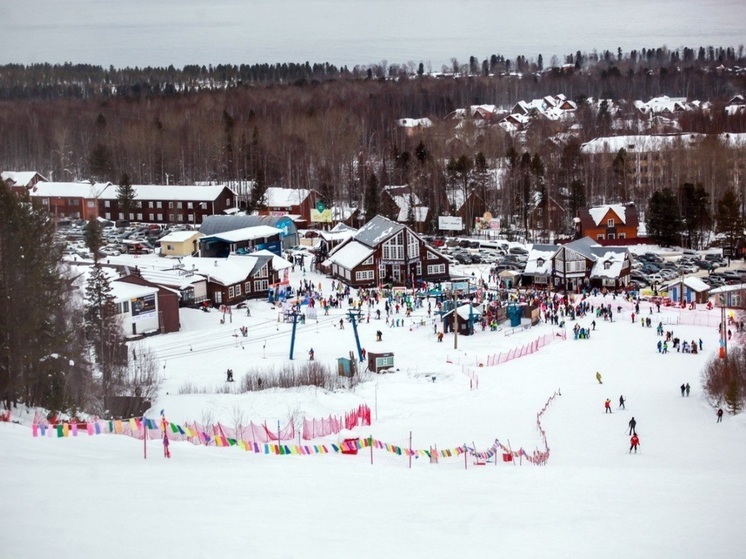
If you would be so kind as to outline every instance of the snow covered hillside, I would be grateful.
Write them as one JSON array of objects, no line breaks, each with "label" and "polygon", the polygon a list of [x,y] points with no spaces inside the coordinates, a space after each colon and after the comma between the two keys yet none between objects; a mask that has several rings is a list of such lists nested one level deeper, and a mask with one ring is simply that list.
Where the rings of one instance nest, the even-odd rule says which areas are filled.
[{"label": "snow covered hillside", "polygon": [[[589,339],[574,340],[570,320],[565,341],[558,327],[545,324],[523,330],[478,331],[474,336],[459,336],[457,351],[451,333],[439,344],[425,306],[395,329],[374,318],[360,326],[361,344],[369,351],[394,351],[396,372],[383,375],[364,374],[364,382],[352,390],[329,393],[314,388],[235,393],[246,371],[286,363],[290,348],[290,324],[278,321],[278,312],[265,301],[250,301],[251,317],[238,310],[222,325],[219,312],[182,311],[182,332],[146,339],[161,360],[165,381],[149,416],[156,419],[161,408],[173,423],[210,420],[230,425],[238,416],[270,426],[297,417],[340,415],[364,402],[374,411],[371,426],[356,428],[357,435],[408,448],[423,449],[471,446],[484,451],[496,441],[531,452],[544,447],[535,420],[551,395],[560,390],[541,418],[551,453],[546,467],[498,461],[477,466],[473,457],[455,456],[432,464],[423,456],[411,459],[381,450],[362,449],[357,456],[326,454],[278,456],[173,441],[170,460],[163,458],[161,441],[148,441],[148,460],[143,460],[143,441],[117,435],[33,438],[29,425],[33,412],[13,413],[24,425],[0,423],[0,490],[6,504],[0,531],[2,557],[152,557],[375,558],[384,556],[439,557],[521,554],[526,557],[742,557],[743,539],[741,524],[746,511],[744,416],[726,416],[721,424],[700,390],[700,370],[717,351],[717,311],[660,311],[642,302],[641,315],[653,319],[651,329],[631,321],[632,304],[611,296],[591,298],[593,305],[612,304],[614,322],[598,319]],[[350,323],[338,329],[346,305],[298,327],[294,359],[304,362],[311,347],[318,359],[333,367],[355,347]],[[658,354],[655,325],[659,322],[683,340],[703,340],[703,352]],[[553,341],[532,354],[494,366],[479,366],[487,357],[525,345],[548,334]],[[640,453],[629,455],[628,421],[634,416],[641,441]],[[310,273],[305,278],[330,293],[330,280]],[[233,368],[237,382],[225,384],[226,369]],[[679,386],[689,382],[692,395],[681,397]],[[591,329],[592,316],[578,318],[580,326]],[[612,399],[612,414],[604,414],[605,399]],[[618,409],[619,395],[626,397],[626,409]],[[303,278],[299,272],[291,275],[294,286]]]}]

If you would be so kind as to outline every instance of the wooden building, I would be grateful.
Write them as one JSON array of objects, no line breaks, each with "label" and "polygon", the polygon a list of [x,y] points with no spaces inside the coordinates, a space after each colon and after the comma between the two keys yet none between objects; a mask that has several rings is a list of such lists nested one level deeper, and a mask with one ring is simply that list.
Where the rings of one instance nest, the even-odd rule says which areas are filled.
[{"label": "wooden building", "polygon": [[449,280],[449,263],[446,258],[430,246],[409,227],[381,216],[376,216],[362,227],[354,236],[338,246],[323,263],[333,276],[347,284],[355,287],[376,286],[385,284],[401,286],[413,286],[419,281],[439,282]]},{"label": "wooden building", "polygon": [[636,208],[633,204],[622,205],[617,204],[586,208],[588,207],[579,208],[576,223],[576,238],[589,237],[600,244],[612,244],[616,241],[621,240],[636,239],[639,225],[639,220]]}]

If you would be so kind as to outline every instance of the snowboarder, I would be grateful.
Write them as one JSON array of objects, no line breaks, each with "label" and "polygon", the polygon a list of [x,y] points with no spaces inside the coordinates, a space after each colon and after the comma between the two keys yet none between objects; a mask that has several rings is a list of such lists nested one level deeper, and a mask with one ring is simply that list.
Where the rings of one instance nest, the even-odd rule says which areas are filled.
[{"label": "snowboarder", "polygon": [[635,453],[637,453],[637,449],[640,445],[640,441],[638,436],[635,432],[630,439],[631,445],[628,453],[631,453],[634,448]]},{"label": "snowboarder", "polygon": [[722,422],[723,412],[722,408],[719,408],[716,415],[717,415],[717,419],[716,423],[718,423]]},{"label": "snowboarder", "polygon": [[690,393],[690,387],[689,383],[686,383],[685,388],[686,396],[689,397]]},{"label": "snowboarder", "polygon": [[686,386],[687,385],[683,384],[680,386],[681,396],[683,397],[685,396]]},{"label": "snowboarder", "polygon": [[629,435],[636,435],[636,421],[634,417],[634,415],[628,423],[629,427]]},{"label": "snowboarder", "polygon": [[607,398],[605,402],[605,413],[612,413],[611,406],[611,400]]},{"label": "snowboarder", "polygon": [[619,408],[624,409],[626,409],[625,404],[625,400],[623,396],[624,395],[620,395],[619,402]]},{"label": "snowboarder", "polygon": [[600,372],[597,372],[596,375],[596,380],[597,380],[599,384],[603,384],[602,382],[602,378]]}]

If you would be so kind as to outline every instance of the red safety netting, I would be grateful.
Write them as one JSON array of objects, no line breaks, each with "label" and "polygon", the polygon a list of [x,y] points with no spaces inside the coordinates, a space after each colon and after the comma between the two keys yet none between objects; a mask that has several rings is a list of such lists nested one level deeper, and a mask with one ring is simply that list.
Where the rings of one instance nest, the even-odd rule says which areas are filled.
[{"label": "red safety netting", "polygon": [[358,426],[364,426],[371,425],[371,413],[370,409],[367,405],[363,404],[356,409],[346,413],[344,418],[329,416],[328,418],[314,419],[304,419],[302,439],[307,440],[311,440],[317,438],[339,433],[343,429],[352,429]]}]

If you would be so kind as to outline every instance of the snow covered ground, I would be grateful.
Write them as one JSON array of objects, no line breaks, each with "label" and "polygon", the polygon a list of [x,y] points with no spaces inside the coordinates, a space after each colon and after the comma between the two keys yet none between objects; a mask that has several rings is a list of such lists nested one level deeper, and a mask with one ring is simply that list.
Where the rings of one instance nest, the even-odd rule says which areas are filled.
[{"label": "snow covered ground", "polygon": [[[280,365],[288,359],[290,324],[277,322],[277,311],[264,301],[250,301],[251,318],[238,309],[224,325],[218,312],[182,311],[182,332],[147,339],[161,360],[165,380],[151,417],[163,408],[170,422],[218,420],[229,425],[240,415],[256,423],[285,424],[291,416],[338,416],[365,402],[373,411],[372,426],[358,429],[359,434],[404,447],[423,449],[467,445],[486,450],[495,440],[529,452],[542,447],[535,416],[558,388],[561,392],[541,417],[551,453],[547,467],[502,463],[475,466],[473,458],[453,457],[434,464],[420,458],[412,460],[376,449],[372,466],[368,449],[357,455],[278,456],[173,442],[171,460],[163,459],[161,442],[149,441],[147,461],[142,458],[142,441],[113,435],[34,439],[28,426],[33,415],[19,412],[25,425],[0,423],[0,490],[6,507],[0,527],[1,557],[235,557],[292,558],[339,557],[440,557],[521,554],[528,557],[743,557],[746,482],[744,475],[746,418],[726,416],[720,425],[700,389],[700,371],[717,350],[717,315],[697,310],[698,323],[709,326],[672,325],[680,312],[653,312],[652,319],[685,340],[703,339],[704,352],[658,354],[656,330],[631,323],[631,304],[607,297],[592,300],[625,308],[611,323],[598,319],[590,340],[573,340],[569,321],[567,341],[558,338],[559,328],[544,324],[522,331],[477,332],[473,337],[459,336],[457,351],[451,334],[438,344],[425,308],[415,311],[415,321],[426,320],[425,326],[390,328],[376,319],[360,326],[361,344],[369,351],[394,351],[397,373],[369,375],[354,390],[329,393],[317,389],[271,390],[246,394],[224,393],[226,368],[233,368],[237,381],[248,369]],[[298,328],[294,359],[305,362],[308,349],[331,366],[355,348],[351,326],[337,327],[344,310],[335,310]],[[487,356],[522,346],[548,333],[557,340],[535,353],[494,367],[477,367]],[[627,423],[634,415],[642,444],[639,455],[628,455]],[[329,279],[310,273],[307,278],[329,293]],[[679,385],[689,382],[692,396],[680,397]],[[613,401],[613,414],[603,414],[606,397]],[[478,376],[478,389],[470,390],[470,374]],[[189,382],[198,393],[179,394]],[[626,411],[617,408],[622,393],[627,400]],[[650,316],[650,304],[642,303],[642,316]],[[383,342],[374,341],[377,329],[383,330]],[[250,330],[246,339],[237,330],[244,325]],[[595,381],[596,370],[603,374],[603,385]],[[297,271],[291,277],[296,286],[302,275]],[[589,328],[591,316],[578,319]]]}]

